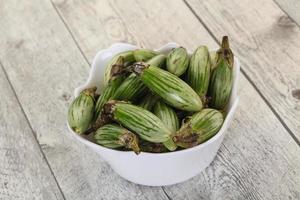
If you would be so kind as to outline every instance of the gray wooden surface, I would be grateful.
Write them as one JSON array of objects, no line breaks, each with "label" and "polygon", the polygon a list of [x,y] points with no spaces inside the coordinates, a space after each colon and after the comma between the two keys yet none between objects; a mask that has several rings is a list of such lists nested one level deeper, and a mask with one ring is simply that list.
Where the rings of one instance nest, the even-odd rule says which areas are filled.
[{"label": "gray wooden surface", "polygon": [[[299,145],[300,133],[300,59],[300,28],[295,22],[300,21],[294,4],[287,0],[267,1],[223,1],[211,0],[205,1],[187,0],[162,1],[156,0],[145,1],[99,0],[84,1],[72,0],[39,0],[23,1],[0,1],[0,89],[1,93],[0,114],[0,199],[188,199],[300,199],[300,149]],[[72,99],[73,89],[84,82],[87,77],[90,63],[97,51],[119,41],[133,43],[142,47],[155,48],[170,41],[174,41],[192,50],[200,44],[206,44],[211,48],[217,48],[217,40],[224,34],[228,34],[232,41],[234,53],[242,60],[243,73],[241,77],[239,94],[241,99],[236,115],[215,160],[204,172],[192,179],[183,183],[166,187],[148,187],[136,185],[122,179],[95,153],[69,136],[66,124],[66,108]]]},{"label": "gray wooden surface", "polygon": [[0,89],[1,93],[0,110],[0,161],[1,165],[0,172],[0,199],[32,199],[32,197],[39,199],[64,199],[46,160],[45,160],[42,152],[34,137],[34,134],[23,113],[19,103],[13,91],[1,66],[0,67]]}]

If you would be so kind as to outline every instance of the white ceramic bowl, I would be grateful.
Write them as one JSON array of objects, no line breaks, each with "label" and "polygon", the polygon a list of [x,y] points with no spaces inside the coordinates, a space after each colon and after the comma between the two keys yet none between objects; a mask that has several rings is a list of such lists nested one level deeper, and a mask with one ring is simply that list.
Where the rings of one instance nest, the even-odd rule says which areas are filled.
[{"label": "white ceramic bowl", "polygon": [[[73,136],[81,142],[88,146],[110,164],[114,171],[124,178],[132,182],[143,185],[152,186],[161,186],[174,184],[182,182],[195,176],[207,167],[213,160],[223,140],[226,130],[231,122],[232,118],[237,106],[239,98],[237,96],[238,79],[240,67],[239,61],[235,57],[234,72],[234,84],[228,109],[228,113],[222,127],[218,133],[209,140],[195,147],[189,149],[165,153],[148,153],[142,152],[138,155],[129,150],[128,152],[109,149],[96,144],[81,136],[69,129]],[[84,89],[93,86],[97,86],[99,92],[103,88],[105,65],[113,56],[122,51],[137,49],[138,47],[129,44],[121,43],[117,43],[106,49],[99,51],[94,59],[90,73],[87,82],[82,86],[75,89],[75,98]],[[175,43],[168,43],[156,51],[163,53],[168,53],[171,49],[180,46]]]}]

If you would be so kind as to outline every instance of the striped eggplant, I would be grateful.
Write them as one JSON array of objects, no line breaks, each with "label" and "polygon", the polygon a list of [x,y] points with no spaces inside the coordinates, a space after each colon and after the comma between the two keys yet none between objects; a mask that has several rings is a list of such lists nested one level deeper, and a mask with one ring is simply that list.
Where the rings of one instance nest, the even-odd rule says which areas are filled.
[{"label": "striped eggplant", "polygon": [[196,49],[191,58],[189,66],[187,71],[187,75],[186,79],[189,84],[204,101],[209,85],[210,76],[211,70],[211,62],[209,52],[207,47],[205,46],[201,46]]},{"label": "striped eggplant", "polygon": [[93,119],[94,113],[95,104],[94,97],[96,89],[96,87],[94,87],[85,90],[81,92],[79,96],[75,98],[73,102],[71,104],[68,111],[68,123],[69,125],[76,133],[81,134],[85,132],[89,127]]},{"label": "striped eggplant", "polygon": [[123,102],[119,101],[111,100],[107,103],[106,103],[101,114],[103,117],[103,125],[105,122],[107,117],[117,122],[123,126],[134,132],[139,135],[142,139],[150,142],[154,142],[159,143],[168,141],[171,137],[172,132],[168,129],[160,119],[152,113],[138,106]]},{"label": "striped eggplant", "polygon": [[102,109],[104,105],[108,100],[112,99],[117,89],[121,84],[124,79],[124,76],[118,76],[110,79],[107,86],[106,86],[97,100],[95,108],[95,113],[94,120],[95,120],[99,117],[101,109]]},{"label": "striped eggplant", "polygon": [[227,36],[223,37],[221,49],[217,51],[217,64],[215,68],[213,69],[212,73],[209,87],[208,96],[210,97],[210,101],[209,106],[213,108],[221,110],[225,108],[228,103],[233,85],[233,55],[229,47],[229,44]]},{"label": "striped eggplant", "polygon": [[125,65],[128,65],[136,61],[133,55],[133,51],[124,51],[126,52],[122,52],[114,56],[106,65],[104,79],[105,84],[109,84],[108,83],[112,76],[112,72],[113,66],[119,66],[119,68],[125,67]]},{"label": "striped eggplant", "polygon": [[144,84],[142,82],[136,75],[132,73],[126,78],[118,88],[115,93],[113,97],[113,99],[117,100],[134,101],[137,97],[141,96],[141,95],[146,88]]},{"label": "striped eggplant", "polygon": [[[154,110],[154,114],[160,118],[164,123],[172,132],[172,133],[176,133],[176,132],[179,128],[179,121],[177,116],[174,110],[169,106],[163,102],[162,101],[158,101],[155,105]],[[164,143],[164,144],[167,148],[173,151],[177,148],[176,144],[174,143],[172,139],[171,139]]]},{"label": "striped eggplant", "polygon": [[[133,73],[127,77],[119,87],[115,93],[113,99],[118,100],[133,101],[144,92],[145,92],[146,88],[146,87],[137,75]],[[163,64],[165,63],[166,58],[164,55],[160,54],[147,61],[146,63],[154,65],[159,67]]]},{"label": "striped eggplant", "polygon": [[164,102],[160,100],[161,101],[157,101],[154,107],[153,112],[157,117],[161,119],[168,128],[174,133],[179,129],[179,121],[176,112],[168,105],[164,103]]},{"label": "striped eggplant", "polygon": [[206,141],[215,135],[220,129],[223,123],[224,119],[222,114],[220,111],[213,109],[207,108],[197,113],[192,116],[182,125],[180,129],[173,138],[173,139],[178,146],[185,148],[189,148],[197,145]]},{"label": "striped eggplant", "polygon": [[122,68],[118,67],[124,65],[124,61],[123,57],[118,57],[117,61],[116,61],[114,66],[112,66],[111,71],[111,76],[108,82],[108,83],[97,100],[95,108],[95,112],[94,121],[98,118],[101,110],[103,106],[106,102],[112,98],[115,93],[115,92],[119,86],[120,86],[123,81],[125,77],[124,69],[121,67]]},{"label": "striped eggplant", "polygon": [[152,111],[152,109],[158,100],[159,98],[158,96],[149,91],[139,104],[139,106],[147,110]]},{"label": "striped eggplant", "polygon": [[131,65],[131,71],[137,74],[146,86],[152,91],[162,98],[165,102],[174,107],[181,110],[192,111],[198,111],[202,109],[202,103],[200,98],[197,94],[189,85],[179,78],[171,73],[156,67],[155,66],[140,62]]},{"label": "striped eggplant", "polygon": [[153,57],[157,56],[158,55],[160,54],[158,52],[147,49],[138,49],[133,51],[133,55],[134,57],[137,62],[143,62],[147,61]]},{"label": "striped eggplant", "polygon": [[187,69],[189,64],[189,56],[186,49],[182,47],[178,47],[178,48],[171,49],[173,50],[168,54],[167,59],[167,70],[173,74],[177,76],[181,76]]},{"label": "striped eggplant", "polygon": [[138,143],[138,139],[136,135],[128,130],[115,124],[108,124],[103,126],[96,131],[94,136],[96,143],[108,148],[115,149],[119,148],[124,147],[128,149],[132,149],[136,154],[139,154],[140,150]]}]

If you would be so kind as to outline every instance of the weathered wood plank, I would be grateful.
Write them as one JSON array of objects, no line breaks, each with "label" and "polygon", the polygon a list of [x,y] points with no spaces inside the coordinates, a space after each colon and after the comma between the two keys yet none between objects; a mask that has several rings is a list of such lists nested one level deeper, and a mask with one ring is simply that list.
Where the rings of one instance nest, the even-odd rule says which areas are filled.
[{"label": "weathered wood plank", "polygon": [[300,109],[299,105],[300,101],[300,56],[300,28],[293,22],[288,17],[272,0],[261,1],[257,0],[248,0],[242,3],[238,0],[230,1],[224,1],[212,0],[201,2],[194,0],[188,0],[188,2],[202,20],[209,28],[216,38],[220,38],[224,33],[228,34],[231,39],[234,52],[240,57],[244,70],[262,94],[286,124],[298,140],[300,140]]},{"label": "weathered wood plank", "polygon": [[[71,200],[80,199],[147,199],[154,196],[158,199],[168,199],[161,188],[151,188],[134,185],[124,180],[114,173],[100,157],[85,146],[76,141],[70,136],[66,126],[66,118],[67,108],[74,88],[86,80],[89,67],[70,36],[62,22],[49,1],[41,1],[37,0],[25,1],[12,0],[1,2],[0,11],[1,15],[0,20],[0,58],[27,116],[57,179],[66,198]],[[23,145],[27,145],[25,140]]]},{"label": "weathered wood plank", "polygon": [[0,64],[0,89],[1,93],[0,110],[0,189],[0,199],[6,200],[29,199],[27,200],[38,199],[63,199],[63,197],[48,166],[38,145],[31,129],[27,122],[25,117],[22,112],[18,102],[7,80]]},{"label": "weathered wood plank", "polygon": [[300,26],[300,1],[298,0],[274,0],[280,7],[283,10]]},{"label": "weathered wood plank", "polygon": [[[128,42],[143,47],[157,48],[167,43],[172,41],[191,48],[196,48],[199,44],[204,43],[213,48],[218,48],[216,44],[202,26],[198,24],[197,20],[185,5],[178,1],[170,3],[163,1],[129,1],[127,5],[121,5],[125,3],[121,1],[114,1],[96,0],[87,2],[81,1],[76,1],[52,0],[70,29],[75,38],[79,44],[82,50],[90,62],[91,62],[97,51],[103,48],[106,48],[115,42]],[[197,27],[192,26],[196,23]],[[166,10],[167,6],[170,9]],[[188,36],[192,38],[187,39]]]},{"label": "weathered wood plank", "polygon": [[[242,75],[240,96],[242,101],[234,122],[214,163],[204,173],[185,183],[164,188],[172,199],[272,199],[299,198],[300,174],[299,169],[300,158],[296,155],[300,153],[297,145],[249,83]],[[182,45],[191,49],[202,43],[207,43],[211,48],[217,45],[200,24],[187,9],[181,1],[164,2],[160,1],[127,1],[127,5],[119,1],[110,2],[106,1],[97,1],[83,2],[54,0],[55,4],[81,48],[90,61],[97,51],[102,47],[119,40],[127,40],[133,43],[150,48],[155,48],[169,41],[176,41]],[[118,37],[110,37],[105,34],[114,30],[117,26]],[[123,26],[118,26],[105,19],[109,19]],[[144,25],[151,21],[151,26]],[[131,34],[131,37],[122,37]],[[100,39],[94,37],[98,35]],[[105,42],[101,41],[105,37]]]}]

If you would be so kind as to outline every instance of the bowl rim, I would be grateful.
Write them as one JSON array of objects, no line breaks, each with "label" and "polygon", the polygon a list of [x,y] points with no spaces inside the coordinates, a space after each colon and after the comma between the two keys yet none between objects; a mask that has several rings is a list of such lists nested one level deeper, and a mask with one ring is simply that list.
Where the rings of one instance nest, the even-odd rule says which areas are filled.
[{"label": "bowl rim", "polygon": [[[240,67],[240,63],[238,58],[234,57],[235,64],[236,69],[235,70],[235,77],[233,85],[236,91],[232,90],[231,96],[232,100],[232,104],[219,131],[212,137],[208,140],[200,144],[190,148],[178,150],[179,151],[165,152],[159,153],[143,152],[141,151],[138,155],[138,157],[144,156],[165,156],[184,153],[188,153],[188,152],[203,148],[208,145],[212,143],[223,135],[230,123],[237,107],[239,102],[239,96],[236,94],[232,94],[237,92],[237,88],[239,79]],[[111,149],[103,146],[99,144],[93,142],[74,132],[70,126],[67,119],[67,126],[73,137],[74,137],[86,145],[90,146],[115,153],[121,154],[125,154],[130,155],[128,154],[137,155],[131,150],[127,151],[123,151],[115,149]],[[102,52],[107,52],[111,49],[115,48],[121,45],[124,45],[130,48],[137,49],[140,47],[127,43],[114,43],[109,47],[105,49],[99,50],[93,60],[92,65],[90,69],[90,73],[87,82],[88,82],[91,77],[92,68],[96,67],[95,66],[96,60]],[[175,47],[181,46],[174,42],[170,42],[154,51],[160,51],[166,48]],[[74,96],[76,97],[80,90],[88,84],[86,83],[74,89]],[[192,52],[188,50],[189,55]],[[216,49],[212,50],[215,51]]]}]

